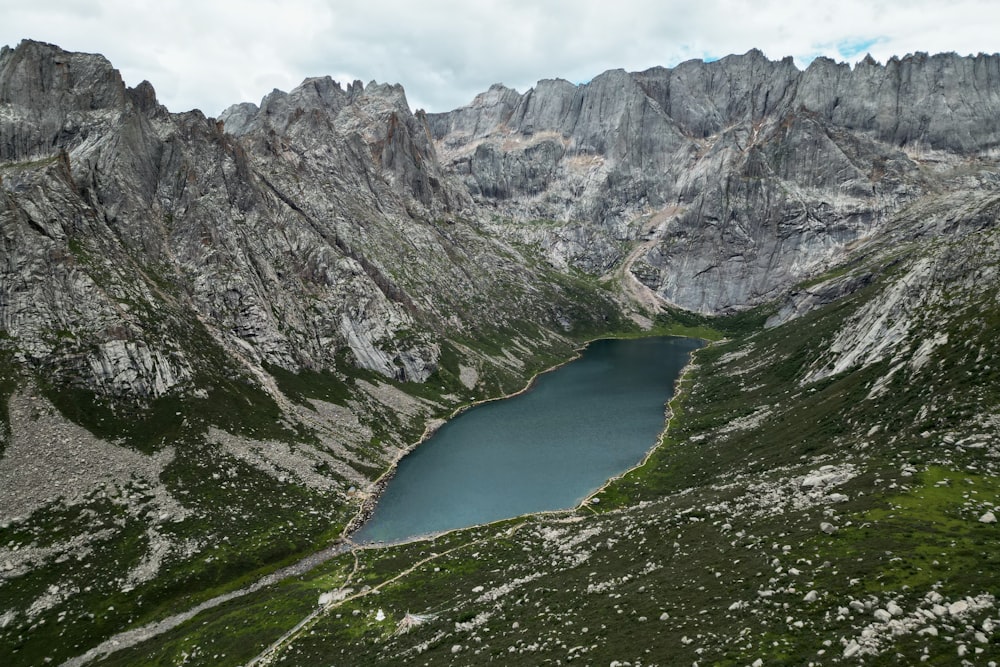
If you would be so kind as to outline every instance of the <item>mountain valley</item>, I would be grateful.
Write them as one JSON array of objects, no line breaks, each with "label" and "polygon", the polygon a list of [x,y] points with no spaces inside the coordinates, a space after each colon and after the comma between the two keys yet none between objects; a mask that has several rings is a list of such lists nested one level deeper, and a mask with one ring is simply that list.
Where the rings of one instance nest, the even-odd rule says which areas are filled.
[{"label": "mountain valley", "polygon": [[[107,59],[28,40],[0,52],[0,415],[0,660],[5,664],[578,664],[657,665],[996,664],[1000,653],[996,515],[1000,501],[1000,306],[1000,56],[915,55],[850,66],[819,58],[804,71],[756,52],[633,73],[611,70],[584,84],[545,79],[523,94],[498,84],[451,113],[411,112],[401,86],[315,78],[213,117],[164,109],[148,81],[129,89]],[[642,464],[605,485],[574,511],[524,517],[385,548],[355,547],[349,538],[401,456],[463,405],[512,393],[595,337],[685,334],[709,340],[681,378],[661,441]],[[261,581],[312,554],[309,566]]]}]

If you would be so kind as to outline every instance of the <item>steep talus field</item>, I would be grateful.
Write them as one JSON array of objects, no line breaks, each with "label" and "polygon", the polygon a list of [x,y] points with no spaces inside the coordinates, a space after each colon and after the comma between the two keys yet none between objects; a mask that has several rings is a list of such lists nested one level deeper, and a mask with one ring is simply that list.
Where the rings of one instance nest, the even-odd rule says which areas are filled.
[{"label": "steep talus field", "polygon": [[[580,86],[548,79],[524,94],[498,85],[448,114],[411,113],[400,86],[311,78],[295,89],[229,108],[218,120],[164,109],[149,82],[129,89],[106,59],[29,41],[0,51],[0,579],[0,663],[11,664],[539,665],[989,664],[1000,659],[998,592],[1000,280],[1000,56],[919,55],[850,67],[820,58],[804,71],[755,53],[634,73],[609,71]],[[641,466],[612,481],[575,511],[518,518],[390,548],[357,548],[341,536],[353,516],[369,505],[395,460],[458,405],[512,391],[595,336],[682,331],[709,338],[680,382],[662,441]],[[290,575],[260,578],[311,553]]]}]

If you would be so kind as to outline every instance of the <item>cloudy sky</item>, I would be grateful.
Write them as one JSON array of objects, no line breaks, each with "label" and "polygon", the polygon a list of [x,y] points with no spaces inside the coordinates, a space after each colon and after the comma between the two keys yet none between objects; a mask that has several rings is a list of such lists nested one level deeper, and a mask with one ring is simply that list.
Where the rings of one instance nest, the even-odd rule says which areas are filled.
[{"label": "cloudy sky", "polygon": [[1000,3],[995,0],[843,0],[833,3],[804,0],[29,0],[1,0],[0,44],[14,46],[23,38],[52,42],[68,50],[104,53],[121,72],[127,84],[134,86],[145,78],[155,86],[159,100],[174,112],[198,107],[213,117],[233,102],[258,101],[274,88],[290,90],[308,76],[329,75],[342,83],[355,80],[403,83],[411,107],[443,112],[462,105],[497,81],[524,91],[539,79],[558,77],[581,83],[610,68],[643,69],[657,65],[671,66],[691,58],[713,59],[759,47],[772,60],[792,55],[800,69],[820,54],[853,64],[869,52],[879,61],[917,51],[969,54],[1000,51]]}]

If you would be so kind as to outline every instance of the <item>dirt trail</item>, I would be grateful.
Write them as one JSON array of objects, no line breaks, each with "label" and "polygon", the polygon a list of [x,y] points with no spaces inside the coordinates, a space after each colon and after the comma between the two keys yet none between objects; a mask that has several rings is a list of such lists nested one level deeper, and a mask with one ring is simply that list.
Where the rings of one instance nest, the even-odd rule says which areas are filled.
[{"label": "dirt trail", "polygon": [[663,209],[644,222],[640,231],[641,241],[631,250],[618,269],[607,277],[619,277],[624,298],[631,307],[630,318],[646,330],[652,326],[651,318],[662,312],[668,303],[652,289],[639,281],[631,271],[632,267],[637,260],[661,243],[662,239],[657,232],[663,228],[670,218],[677,214],[680,209],[676,206],[670,206]]},{"label": "dirt trail", "polygon": [[[393,583],[410,574],[422,566],[436,559],[446,556],[458,550],[483,543],[489,538],[483,537],[467,543],[463,543],[442,552],[432,554],[420,560],[391,578],[384,581],[371,588],[333,600],[312,612],[258,655],[246,663],[244,667],[256,667],[268,664],[280,654],[281,650],[292,643],[309,629],[320,617],[347,602],[376,593],[384,587]],[[512,536],[526,524],[522,522],[511,527],[506,533],[507,538]],[[357,551],[355,549],[355,566],[341,590],[347,585],[358,569]]]},{"label": "dirt trail", "polygon": [[78,667],[120,650],[131,647],[175,628],[203,611],[210,609],[230,600],[252,593],[286,578],[303,574],[334,557],[351,550],[352,546],[345,542],[339,542],[331,546],[308,556],[290,566],[280,569],[243,588],[220,595],[205,601],[188,610],[155,622],[114,635],[82,655],[62,663],[62,667]]}]

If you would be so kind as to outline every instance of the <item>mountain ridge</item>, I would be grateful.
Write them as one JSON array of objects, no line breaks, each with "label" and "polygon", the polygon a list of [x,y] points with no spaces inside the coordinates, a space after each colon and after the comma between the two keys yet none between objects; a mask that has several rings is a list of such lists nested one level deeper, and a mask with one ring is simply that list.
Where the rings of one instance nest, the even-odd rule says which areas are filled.
[{"label": "mountain ridge", "polygon": [[[427,116],[448,168],[460,175],[477,201],[509,219],[552,219],[564,225],[541,239],[554,262],[599,274],[624,257],[614,246],[653,234],[661,241],[640,260],[634,275],[670,304],[707,313],[725,312],[763,303],[823,266],[832,254],[865,237],[921,184],[912,178],[917,162],[939,150],[946,155],[992,159],[1000,134],[997,121],[1000,56],[912,55],[880,65],[867,58],[853,68],[820,57],[802,71],[789,59],[770,61],[757,50],[707,63],[696,61],[631,73],[613,69],[584,84],[545,80],[522,95],[498,86],[458,110]],[[598,240],[586,248],[561,246],[551,237],[575,233],[583,223]],[[815,233],[813,222],[841,225],[839,234]],[[749,283],[746,291],[727,291],[719,285]],[[679,241],[694,248],[689,254],[671,250]],[[662,276],[665,263],[688,266]],[[722,181],[717,176],[737,173],[743,179]],[[739,258],[740,266],[726,265],[728,258]]]},{"label": "mountain ridge", "polygon": [[[5,583],[19,606],[11,633],[67,604],[82,605],[133,589],[101,627],[119,627],[140,614],[144,599],[160,605],[229,584],[339,535],[382,473],[418,439],[427,423],[476,398],[503,393],[570,351],[583,330],[600,326],[617,312],[610,297],[584,281],[532,265],[534,252],[485,235],[461,213],[467,198],[435,167],[432,147],[395,87],[359,90],[333,114],[316,84],[291,106],[275,95],[272,112],[283,121],[238,139],[198,111],[173,114],[158,104],[149,83],[129,90],[106,58],[24,41],[0,55],[0,222],[3,230],[0,302],[3,422],[0,473],[6,493],[26,500],[3,508]],[[72,516],[72,540],[15,545],[37,525]],[[44,648],[44,636],[29,633],[27,653]],[[4,660],[23,643],[5,634]],[[39,581],[53,582],[61,592],[43,595]],[[78,624],[77,642],[91,632]]]}]

